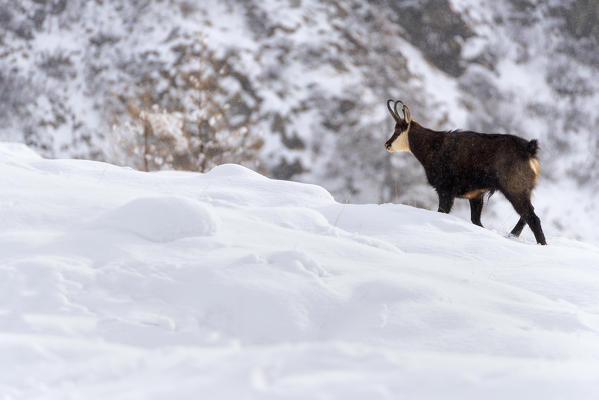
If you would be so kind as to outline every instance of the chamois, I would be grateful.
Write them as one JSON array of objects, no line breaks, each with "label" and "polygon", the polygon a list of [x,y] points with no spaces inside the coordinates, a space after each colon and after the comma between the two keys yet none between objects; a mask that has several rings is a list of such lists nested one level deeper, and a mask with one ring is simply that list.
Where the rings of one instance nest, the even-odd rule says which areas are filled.
[{"label": "chamois", "polygon": [[[531,229],[538,243],[545,246],[546,242],[541,226],[540,220],[536,214],[530,200],[531,194],[539,175],[539,163],[537,157],[538,144],[536,140],[527,141],[517,136],[505,134],[488,134],[469,131],[435,131],[424,127],[412,119],[408,107],[401,101],[387,100],[387,108],[395,120],[395,128],[392,136],[384,145],[389,152],[402,151],[410,152],[423,165],[428,181],[438,194],[439,200],[438,212],[449,213],[456,197],[469,199],[471,211],[471,222],[482,227],[480,218],[483,206],[483,197],[485,193],[499,191],[508,199],[521,218],[510,233],[515,236],[519,236],[526,222]],[[397,104],[402,104],[403,118],[398,115]],[[393,108],[389,105],[394,102]]]}]

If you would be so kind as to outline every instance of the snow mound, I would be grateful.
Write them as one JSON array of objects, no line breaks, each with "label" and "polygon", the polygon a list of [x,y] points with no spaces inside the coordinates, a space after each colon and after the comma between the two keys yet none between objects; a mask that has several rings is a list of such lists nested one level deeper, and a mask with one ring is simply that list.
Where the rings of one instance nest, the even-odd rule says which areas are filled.
[{"label": "snow mound", "polygon": [[23,143],[13,142],[4,142],[0,148],[0,158],[5,161],[16,159],[25,159],[29,160],[34,159],[41,159],[41,157],[33,150]]},{"label": "snow mound", "polygon": [[230,164],[225,164],[214,168],[198,178],[198,184],[203,186],[202,195],[211,199],[219,199],[224,204],[270,207],[283,205],[304,207],[328,205],[334,202],[332,195],[325,189],[316,185],[304,184],[288,181],[269,179],[243,166]]},{"label": "snow mound", "polygon": [[229,179],[233,178],[250,179],[262,180],[266,180],[267,178],[246,167],[236,164],[223,164],[213,168],[205,174],[213,178],[225,178]]},{"label": "snow mound", "polygon": [[107,213],[97,221],[95,225],[105,228],[131,233],[153,242],[168,242],[189,237],[214,235],[217,231],[219,223],[219,218],[210,206],[190,199],[179,197],[142,197],[131,201]]}]

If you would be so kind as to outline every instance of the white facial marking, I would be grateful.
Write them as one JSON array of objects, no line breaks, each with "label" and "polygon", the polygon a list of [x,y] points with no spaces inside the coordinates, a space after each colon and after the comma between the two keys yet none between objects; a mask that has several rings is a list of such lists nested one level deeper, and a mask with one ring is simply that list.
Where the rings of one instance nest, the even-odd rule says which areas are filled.
[{"label": "white facial marking", "polygon": [[411,152],[409,147],[408,130],[406,130],[401,133],[395,140],[392,144],[389,150],[389,152],[403,151]]}]

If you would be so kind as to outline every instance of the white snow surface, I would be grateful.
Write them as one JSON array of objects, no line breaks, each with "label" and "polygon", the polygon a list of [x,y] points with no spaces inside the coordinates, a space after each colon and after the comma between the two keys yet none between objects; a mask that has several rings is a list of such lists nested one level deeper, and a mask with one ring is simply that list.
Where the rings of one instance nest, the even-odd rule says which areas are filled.
[{"label": "white snow surface", "polygon": [[42,159],[23,145],[0,144],[0,399],[546,399],[596,399],[599,395],[599,247],[549,235],[549,246],[504,237],[505,233],[477,227],[461,218],[401,205],[355,205],[338,203],[320,186],[272,180],[238,165],[222,165],[205,174],[178,172],[144,173],[99,162]]}]

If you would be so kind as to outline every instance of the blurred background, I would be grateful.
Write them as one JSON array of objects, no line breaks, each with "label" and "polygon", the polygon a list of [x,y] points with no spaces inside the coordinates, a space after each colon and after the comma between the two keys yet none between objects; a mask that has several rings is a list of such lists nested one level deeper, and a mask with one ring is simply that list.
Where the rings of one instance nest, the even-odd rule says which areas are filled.
[{"label": "blurred background", "polygon": [[[273,178],[315,183],[326,187],[340,203],[402,203],[436,210],[437,196],[427,184],[422,167],[410,154],[388,154],[383,146],[394,124],[384,105],[388,98],[400,99],[409,105],[413,117],[428,128],[445,130],[459,128],[498,133],[510,133],[539,141],[542,176],[533,199],[546,233],[599,242],[598,221],[599,85],[599,0],[532,1],[412,0],[287,0],[0,0],[0,141],[23,141],[47,158],[84,158],[104,161],[148,171],[171,169],[205,171],[220,163],[240,163]],[[501,233],[508,232],[519,218],[500,194],[494,195],[483,213],[483,223]],[[456,200],[456,214],[469,220],[468,201]]]}]

